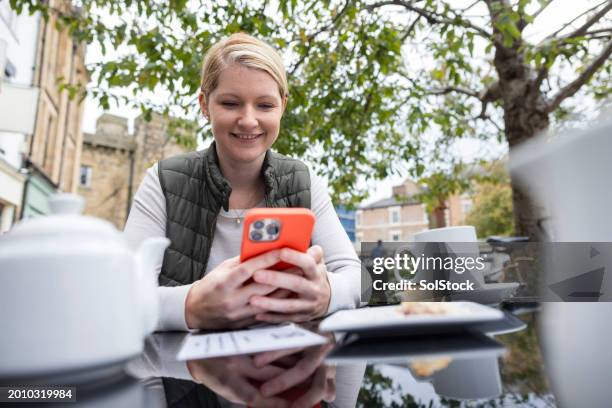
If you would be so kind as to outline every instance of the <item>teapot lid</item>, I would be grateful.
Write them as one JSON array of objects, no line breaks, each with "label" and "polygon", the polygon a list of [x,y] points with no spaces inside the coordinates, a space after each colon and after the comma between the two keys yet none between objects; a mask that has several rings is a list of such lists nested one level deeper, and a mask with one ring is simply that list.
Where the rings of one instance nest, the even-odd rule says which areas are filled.
[{"label": "teapot lid", "polygon": [[76,233],[82,236],[84,234],[89,237],[102,237],[120,239],[120,234],[110,222],[90,216],[85,216],[81,215],[84,208],[85,201],[82,197],[74,194],[64,193],[53,194],[49,199],[49,204],[52,214],[47,216],[30,218],[22,221],[13,227],[11,231],[7,234],[7,237],[19,238],[26,237],[35,239],[43,236],[56,235],[70,235]]}]

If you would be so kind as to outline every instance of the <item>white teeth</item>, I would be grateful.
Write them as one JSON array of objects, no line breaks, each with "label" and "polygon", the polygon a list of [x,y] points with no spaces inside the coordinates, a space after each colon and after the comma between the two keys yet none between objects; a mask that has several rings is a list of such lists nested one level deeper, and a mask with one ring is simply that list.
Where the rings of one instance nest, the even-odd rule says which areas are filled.
[{"label": "white teeth", "polygon": [[239,134],[233,133],[231,134],[241,139],[248,140],[256,138],[262,134]]}]

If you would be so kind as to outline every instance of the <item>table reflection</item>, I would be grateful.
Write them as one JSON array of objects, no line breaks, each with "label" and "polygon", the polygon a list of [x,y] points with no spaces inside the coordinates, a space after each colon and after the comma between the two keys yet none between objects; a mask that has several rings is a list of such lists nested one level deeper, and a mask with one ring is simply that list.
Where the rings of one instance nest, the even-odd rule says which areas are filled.
[{"label": "table reflection", "polygon": [[[259,406],[348,407],[527,406],[555,406],[556,402],[551,393],[540,352],[541,339],[536,329],[539,318],[539,312],[522,305],[512,308],[513,313],[526,312],[518,317],[506,312],[504,320],[484,325],[471,332],[409,337],[358,335],[327,335],[329,342],[322,346],[274,351],[247,355],[177,362],[177,355],[187,333],[158,333],[147,338],[144,352],[128,362],[116,362],[109,366],[84,369],[77,372],[49,374],[34,377],[0,379],[0,385],[31,384],[68,385],[77,387],[77,402],[70,405],[92,407],[208,407]],[[577,375],[582,382],[598,379],[590,389],[597,388],[592,394],[580,394],[584,402],[604,397],[604,368],[590,376],[579,370],[567,371],[555,373],[556,387],[566,385]],[[584,331],[581,342],[586,345],[588,332]],[[548,349],[552,354],[558,358],[559,349]],[[565,357],[560,363],[566,364],[572,356]],[[602,361],[597,367],[604,367],[606,359]],[[316,326],[306,327],[316,331]]]},{"label": "table reflection", "polygon": [[334,335],[328,335],[330,342],[321,346],[273,351],[248,355],[192,360],[185,362],[175,360],[185,334],[155,334],[147,340],[144,354],[128,363],[127,370],[133,376],[141,379],[151,403],[157,406],[221,406],[284,407],[311,407],[332,404],[339,407],[355,407],[365,368],[365,362],[352,363],[341,367],[325,363],[325,358],[335,346]]},{"label": "table reflection", "polygon": [[543,371],[535,327],[537,313],[531,311],[519,318],[507,312],[503,321],[485,325],[477,331],[439,335],[400,337],[362,337],[351,335],[336,337],[328,334],[329,343],[322,346],[266,352],[257,354],[186,361],[175,361],[185,334],[173,333],[155,334],[147,340],[144,353],[127,365],[128,373],[141,380],[149,406],[221,406],[309,407],[320,406],[346,407],[419,406],[452,406],[477,403],[490,406],[519,405],[555,405]]}]

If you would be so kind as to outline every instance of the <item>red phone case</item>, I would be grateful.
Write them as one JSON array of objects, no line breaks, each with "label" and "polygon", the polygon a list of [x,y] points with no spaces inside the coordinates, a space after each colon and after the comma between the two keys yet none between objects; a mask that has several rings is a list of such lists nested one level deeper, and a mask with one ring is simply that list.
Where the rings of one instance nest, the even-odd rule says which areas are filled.
[{"label": "red phone case", "polygon": [[[245,216],[242,238],[240,261],[243,262],[251,258],[275,249],[280,249],[286,247],[302,252],[306,252],[310,245],[311,235],[315,220],[314,214],[308,208],[257,208],[248,211]],[[265,219],[275,219],[279,221],[280,225],[280,232],[278,237],[275,241],[259,242],[250,239],[249,234],[250,225],[255,221]],[[283,262],[279,262],[270,269],[284,270],[293,266]]]}]

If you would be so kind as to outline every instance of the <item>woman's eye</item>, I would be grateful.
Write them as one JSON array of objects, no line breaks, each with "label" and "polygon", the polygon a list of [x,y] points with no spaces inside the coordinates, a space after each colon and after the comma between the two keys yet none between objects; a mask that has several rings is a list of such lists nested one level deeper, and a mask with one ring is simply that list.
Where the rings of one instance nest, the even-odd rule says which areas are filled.
[{"label": "woman's eye", "polygon": [[238,106],[238,103],[229,101],[225,101],[221,103],[223,106],[227,106],[231,107]]},{"label": "woman's eye", "polygon": [[274,108],[274,105],[268,104],[259,104],[260,108],[265,109],[270,109]]}]

